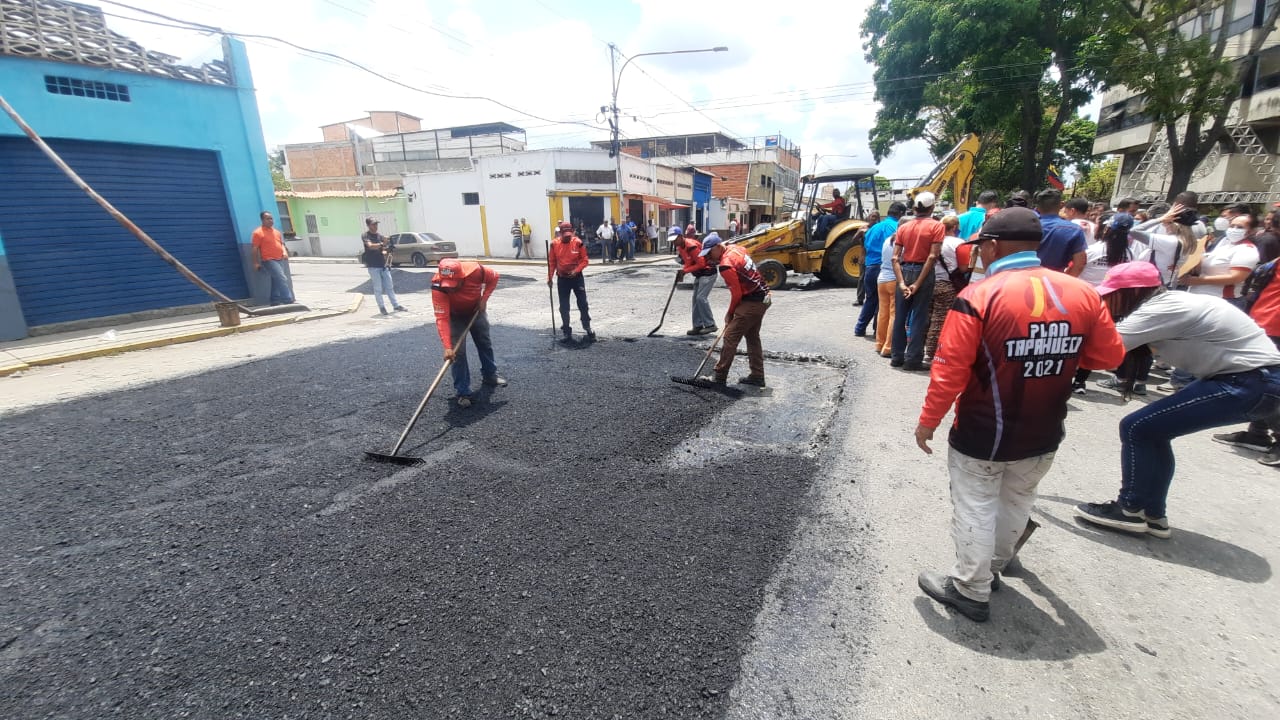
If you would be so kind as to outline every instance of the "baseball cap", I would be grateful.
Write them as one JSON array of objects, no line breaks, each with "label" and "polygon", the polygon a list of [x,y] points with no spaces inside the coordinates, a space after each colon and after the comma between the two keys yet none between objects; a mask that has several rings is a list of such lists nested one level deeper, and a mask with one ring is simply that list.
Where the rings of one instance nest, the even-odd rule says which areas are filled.
[{"label": "baseball cap", "polygon": [[919,208],[932,208],[936,203],[936,197],[933,193],[925,191],[918,194],[914,197],[914,207]]},{"label": "baseball cap", "polygon": [[965,244],[974,244],[989,239],[1025,242],[1040,242],[1042,238],[1042,229],[1038,215],[1030,209],[1018,206],[1006,208],[993,216],[989,216],[979,231],[977,238]]},{"label": "baseball cap", "polygon": [[684,233],[686,235],[695,235],[696,231],[695,224],[689,223],[686,227]]},{"label": "baseball cap", "polygon": [[717,235],[719,234],[713,232],[707,235],[702,242],[702,249],[699,256],[706,256],[714,247],[723,243],[723,240]]},{"label": "baseball cap", "polygon": [[377,225],[378,221],[376,218],[370,217],[365,220],[367,226]]},{"label": "baseball cap", "polygon": [[1113,229],[1130,230],[1134,224],[1134,219],[1131,214],[1123,213],[1117,213],[1110,218],[1109,227]]},{"label": "baseball cap", "polygon": [[454,258],[440,259],[436,274],[439,279],[432,284],[444,288],[450,288],[458,286],[462,279],[462,269],[460,261]]},{"label": "baseball cap", "polygon": [[1102,282],[1096,289],[1100,295],[1105,295],[1120,289],[1129,288],[1141,288],[1156,287],[1163,284],[1158,269],[1154,264],[1144,261],[1133,261],[1112,266],[1107,272]]}]

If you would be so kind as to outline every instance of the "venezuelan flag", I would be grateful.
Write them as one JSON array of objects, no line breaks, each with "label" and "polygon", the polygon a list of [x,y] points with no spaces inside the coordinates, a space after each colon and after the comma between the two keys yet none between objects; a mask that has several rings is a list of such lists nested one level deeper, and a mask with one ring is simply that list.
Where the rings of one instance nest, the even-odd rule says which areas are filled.
[{"label": "venezuelan flag", "polygon": [[1056,167],[1050,165],[1047,172],[1046,180],[1049,186],[1058,190],[1063,190],[1065,185]]}]

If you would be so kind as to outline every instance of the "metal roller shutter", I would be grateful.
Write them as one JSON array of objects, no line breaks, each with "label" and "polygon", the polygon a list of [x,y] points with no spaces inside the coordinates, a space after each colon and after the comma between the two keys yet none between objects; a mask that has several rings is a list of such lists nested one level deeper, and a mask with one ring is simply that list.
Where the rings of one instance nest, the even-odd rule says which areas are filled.
[{"label": "metal roller shutter", "polygon": [[[27,324],[31,326],[206,302],[210,299],[136,239],[67,178],[28,138],[0,137],[0,233]],[[225,295],[239,299],[248,295],[217,156],[215,152],[98,142],[51,140],[50,144],[79,175],[182,262]]]}]

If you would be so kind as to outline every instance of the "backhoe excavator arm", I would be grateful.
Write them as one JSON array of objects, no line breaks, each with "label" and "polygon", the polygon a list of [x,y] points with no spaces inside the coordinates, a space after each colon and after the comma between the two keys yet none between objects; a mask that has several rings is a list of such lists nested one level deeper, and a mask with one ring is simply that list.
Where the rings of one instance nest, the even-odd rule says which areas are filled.
[{"label": "backhoe excavator arm", "polygon": [[972,183],[976,169],[975,160],[981,145],[981,139],[975,134],[969,134],[949,152],[941,158],[933,170],[922,180],[921,185],[907,192],[909,199],[921,192],[930,192],[937,196],[949,185],[953,188],[953,205],[957,212],[963,212],[968,208]]}]

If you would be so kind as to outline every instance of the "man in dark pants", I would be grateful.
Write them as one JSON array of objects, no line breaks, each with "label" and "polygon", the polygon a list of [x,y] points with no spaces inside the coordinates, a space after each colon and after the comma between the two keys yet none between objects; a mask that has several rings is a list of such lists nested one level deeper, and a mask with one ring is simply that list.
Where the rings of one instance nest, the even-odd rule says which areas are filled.
[{"label": "man in dark pants", "polygon": [[[940,254],[945,232],[943,224],[932,218],[935,196],[928,192],[921,192],[914,199],[915,220],[900,227],[894,236],[894,251],[893,262],[898,284],[895,300],[896,304],[892,339],[891,366],[913,371],[924,370],[923,354],[931,313],[931,307],[934,284],[934,266]],[[908,322],[911,326],[908,339]]]},{"label": "man in dark pants", "polygon": [[[888,217],[869,227],[864,236],[864,251],[865,265],[859,283],[859,305],[863,306],[855,324],[854,335],[860,337],[865,336],[868,326],[872,326],[872,335],[876,334],[874,324],[879,311],[879,295],[876,287],[882,266],[882,252],[885,241],[896,233],[900,219],[906,211],[906,206],[899,202],[893,202],[888,209]],[[869,284],[870,288],[863,300],[863,291]]]},{"label": "man in dark pants", "polygon": [[755,264],[747,252],[739,245],[726,245],[717,234],[713,233],[704,238],[701,256],[706,258],[708,265],[716,266],[730,292],[730,304],[725,317],[726,328],[720,356],[711,377],[703,378],[720,385],[727,383],[727,377],[741,340],[746,339],[750,375],[740,377],[738,383],[765,388],[764,357],[760,333],[763,318],[771,304],[771,294]]},{"label": "man in dark pants", "polygon": [[566,222],[562,222],[559,227],[560,237],[549,246],[547,285],[551,285],[553,273],[556,277],[559,302],[559,310],[562,320],[561,330],[566,341],[572,339],[572,332],[569,320],[570,314],[568,303],[570,292],[575,296],[586,338],[591,341],[595,340],[595,334],[592,330],[584,278],[582,273],[589,264],[587,252],[582,242],[574,233],[573,226]]},{"label": "man in dark pants", "polygon": [[465,408],[472,404],[469,367],[466,354],[464,330],[470,321],[470,336],[474,340],[481,365],[483,385],[494,387],[507,386],[507,381],[498,375],[490,333],[490,326],[487,314],[487,301],[495,289],[500,276],[497,272],[478,263],[447,258],[441,260],[432,281],[432,298],[437,328],[444,350],[444,359],[452,362],[451,370],[458,406]]}]

